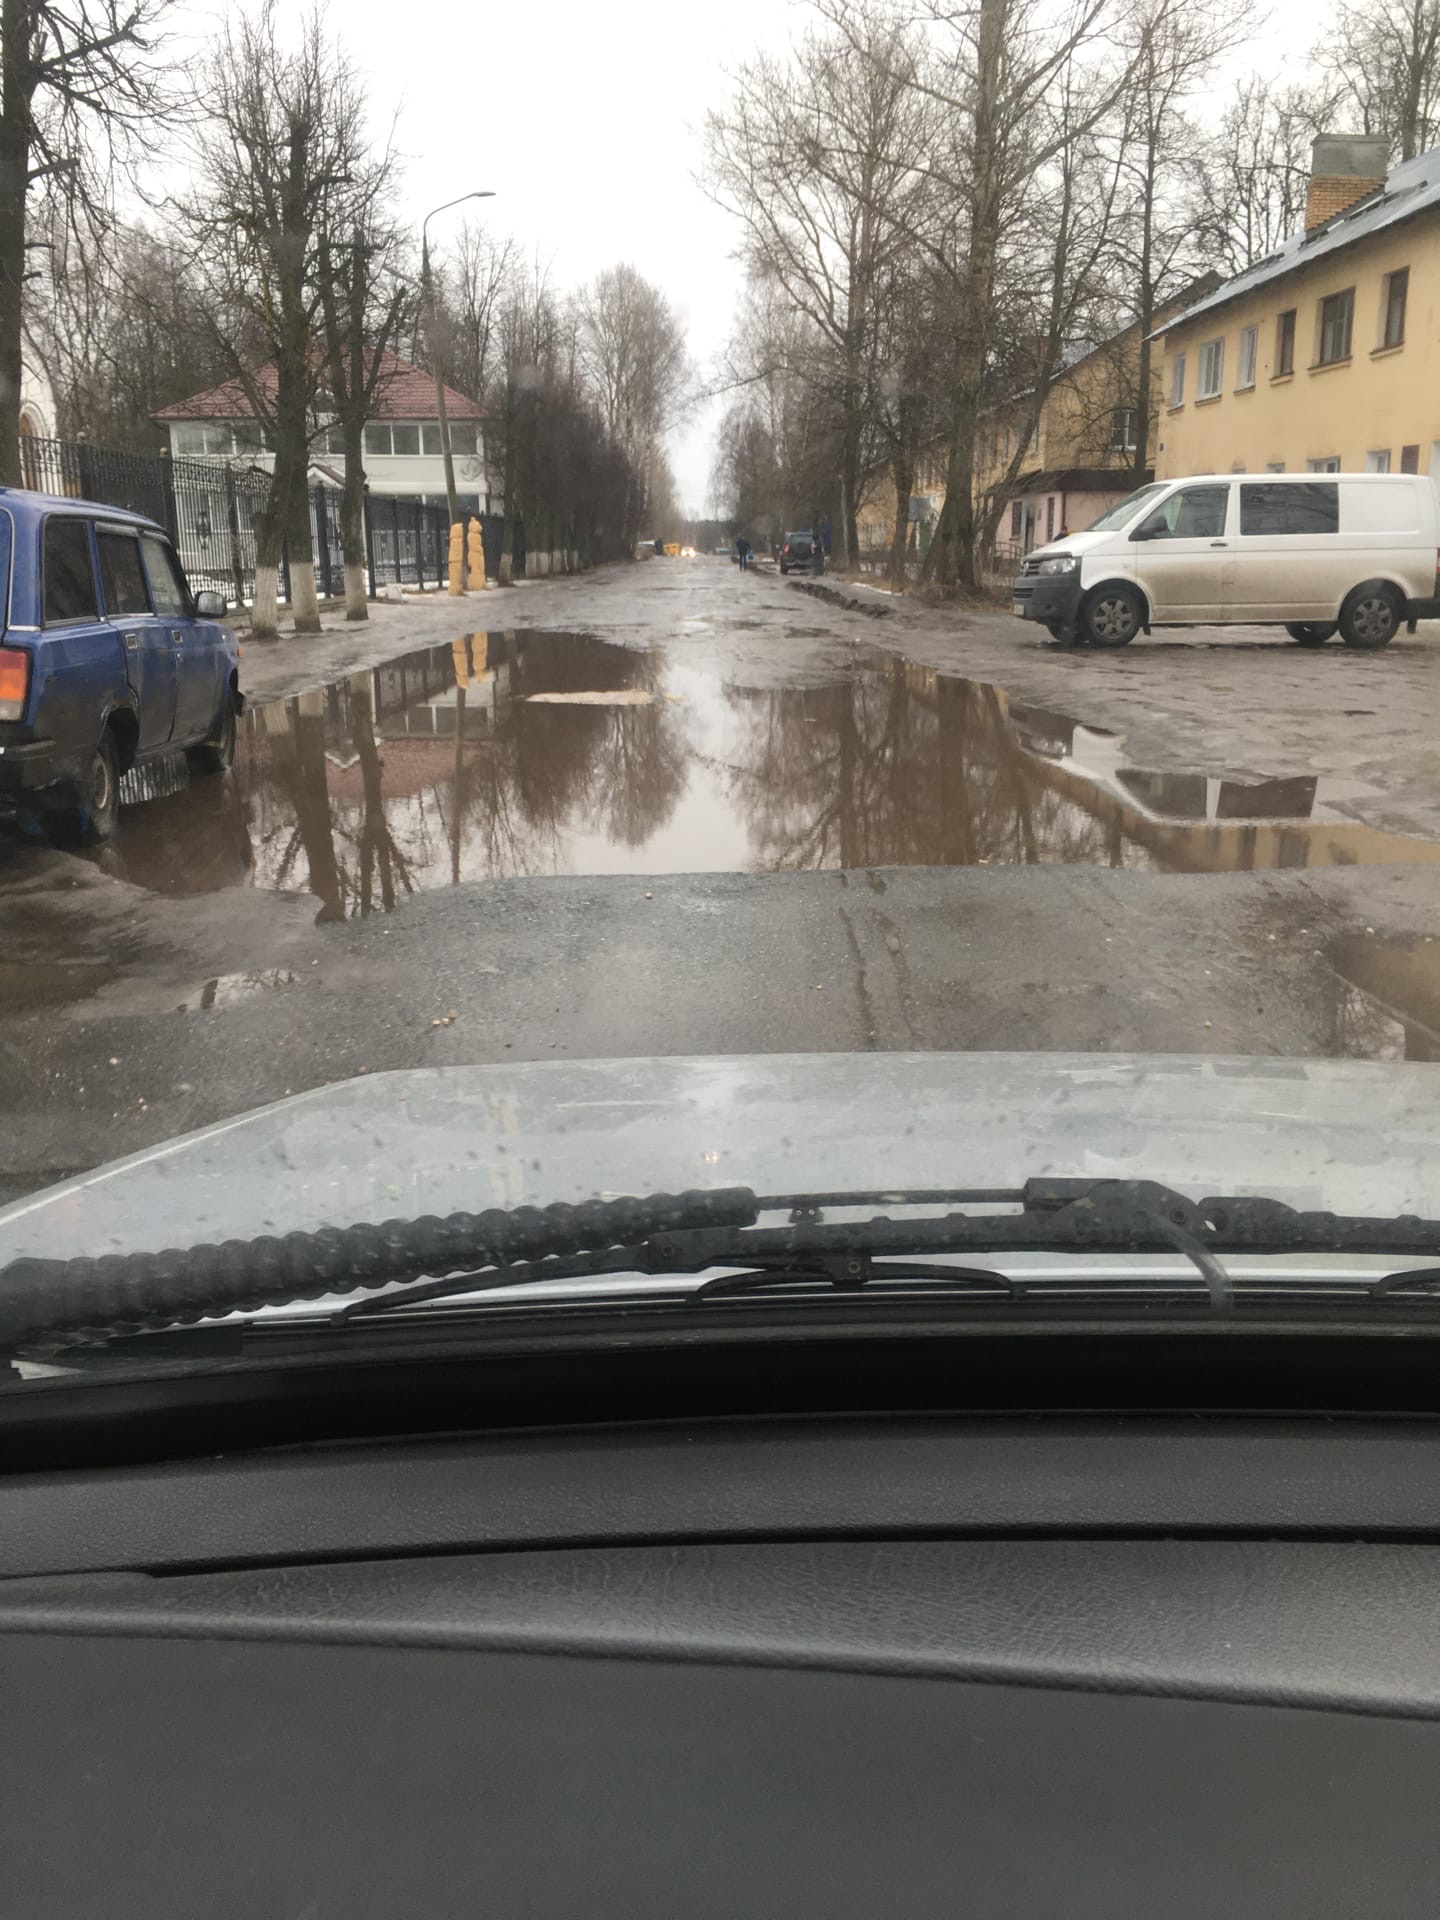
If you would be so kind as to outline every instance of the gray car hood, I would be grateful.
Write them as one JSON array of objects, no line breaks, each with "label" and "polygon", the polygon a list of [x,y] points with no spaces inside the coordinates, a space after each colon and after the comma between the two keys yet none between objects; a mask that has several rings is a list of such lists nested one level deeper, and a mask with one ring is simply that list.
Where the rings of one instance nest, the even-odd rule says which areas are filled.
[{"label": "gray car hood", "polygon": [[960,1185],[1013,1186],[1036,1174],[1156,1178],[1189,1194],[1270,1194],[1300,1208],[1440,1217],[1440,1067],[1184,1056],[880,1053],[613,1060],[447,1068],[363,1077],[304,1093],[106,1166],[0,1210],[0,1265],[22,1254],[59,1257],[154,1249],[361,1221],[714,1186],[745,1185],[767,1192]]}]

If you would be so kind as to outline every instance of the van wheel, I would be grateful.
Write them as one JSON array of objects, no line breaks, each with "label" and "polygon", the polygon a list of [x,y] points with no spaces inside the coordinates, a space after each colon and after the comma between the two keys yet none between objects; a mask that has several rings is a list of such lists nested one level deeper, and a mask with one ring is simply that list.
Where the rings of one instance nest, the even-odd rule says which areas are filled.
[{"label": "van wheel", "polygon": [[118,819],[119,760],[114,735],[107,727],[77,781],[68,790],[62,800],[48,809],[45,824],[50,838],[60,845],[89,846],[102,844],[113,836]]},{"label": "van wheel", "polygon": [[192,772],[199,774],[216,774],[226,772],[233,766],[237,736],[237,714],[235,697],[227,687],[214,734],[207,739],[187,749],[186,758]]},{"label": "van wheel", "polygon": [[1292,639],[1302,646],[1317,647],[1326,643],[1335,635],[1338,627],[1334,623],[1294,622],[1286,624],[1285,630]]},{"label": "van wheel", "polygon": [[1081,611],[1079,631],[1082,637],[1097,646],[1119,646],[1129,643],[1144,624],[1145,610],[1139,593],[1122,582],[1096,589]]},{"label": "van wheel", "polygon": [[1396,591],[1384,582],[1370,582],[1357,587],[1347,598],[1340,612],[1339,629],[1342,639],[1347,646],[1367,650],[1376,650],[1389,644],[1402,623],[1404,608]]}]

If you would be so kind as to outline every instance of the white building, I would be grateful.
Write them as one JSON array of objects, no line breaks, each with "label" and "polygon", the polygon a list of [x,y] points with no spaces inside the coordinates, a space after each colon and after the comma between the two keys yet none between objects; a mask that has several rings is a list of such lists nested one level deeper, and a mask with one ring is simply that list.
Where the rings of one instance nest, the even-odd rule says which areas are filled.
[{"label": "white building", "polygon": [[[417,497],[431,504],[444,504],[446,489],[434,379],[430,374],[393,354],[386,354],[373,414],[364,431],[364,474],[372,494]],[[231,381],[163,408],[155,418],[168,428],[172,455],[224,459],[249,468],[268,468],[271,462],[263,431],[240,381]],[[447,386],[445,393],[460,510],[478,514],[503,511],[499,479],[490,473],[484,441],[484,410],[472,399]],[[344,477],[342,434],[322,417],[314,425],[311,442],[316,482]],[[263,394],[274,395],[276,380],[274,366],[266,366],[253,377]]]},{"label": "white building", "polygon": [[54,393],[49,379],[36,356],[22,342],[22,369],[19,422],[21,437],[49,438],[55,436],[57,416]]}]

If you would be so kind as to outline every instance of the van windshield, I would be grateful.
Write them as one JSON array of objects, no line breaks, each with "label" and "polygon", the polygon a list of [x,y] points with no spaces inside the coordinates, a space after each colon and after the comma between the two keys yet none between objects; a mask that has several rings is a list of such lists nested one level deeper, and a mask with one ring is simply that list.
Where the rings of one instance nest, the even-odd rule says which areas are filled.
[{"label": "van windshield", "polygon": [[1123,527],[1148,503],[1164,490],[1164,483],[1152,483],[1137,490],[1112,507],[1091,523],[1087,531],[1108,530]]}]

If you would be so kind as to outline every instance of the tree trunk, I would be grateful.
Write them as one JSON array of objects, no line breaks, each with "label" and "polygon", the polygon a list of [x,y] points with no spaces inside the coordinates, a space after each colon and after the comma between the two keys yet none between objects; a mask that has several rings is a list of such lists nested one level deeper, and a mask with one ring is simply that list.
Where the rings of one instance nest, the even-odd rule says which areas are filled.
[{"label": "tree trunk", "polygon": [[506,432],[506,447],[502,478],[503,502],[502,538],[497,577],[500,586],[510,586],[513,580],[513,566],[515,511],[514,505],[515,465],[513,450],[513,432]]},{"label": "tree trunk", "polygon": [[308,488],[305,483],[308,462],[304,462],[292,477],[287,517],[292,612],[297,633],[318,633],[321,629],[314,556],[314,548]]},{"label": "tree trunk", "polygon": [[341,537],[344,568],[345,616],[347,621],[368,621],[366,573],[367,563],[364,522],[365,476],[363,466],[363,433],[359,419],[345,423],[345,477],[340,506]]},{"label": "tree trunk", "polygon": [[27,0],[0,0],[0,485],[17,487],[22,484],[19,441],[20,396],[22,376],[22,294],[25,266],[26,207],[30,150],[29,129],[34,81],[30,57],[31,16]]},{"label": "tree trunk", "polygon": [[892,589],[899,591],[904,586],[906,545],[909,526],[909,512],[913,481],[913,464],[907,454],[897,454],[891,463],[896,493],[896,506],[889,564],[889,579]]},{"label": "tree trunk", "polygon": [[278,569],[283,540],[286,504],[290,485],[290,469],[285,456],[278,452],[266,502],[255,522],[255,578],[250,630],[256,638],[273,639],[278,635]]},{"label": "tree trunk", "polygon": [[1139,266],[1136,315],[1139,343],[1135,400],[1135,449],[1131,471],[1132,485],[1137,488],[1144,483],[1148,464],[1151,409],[1152,347],[1149,337],[1154,325],[1155,299],[1153,260],[1154,236],[1154,210],[1157,168],[1156,151],[1158,142],[1154,119],[1147,127],[1146,173],[1142,209],[1141,256]]},{"label": "tree trunk", "polygon": [[978,580],[973,497],[977,416],[982,396],[1003,206],[1000,100],[1003,85],[1006,0],[980,0],[973,116],[973,172],[971,234],[963,279],[950,387],[952,437],[947,466],[947,493],[929,560],[938,583],[974,588]]},{"label": "tree trunk", "polygon": [[840,519],[841,549],[847,566],[853,569],[859,566],[858,519],[858,505],[860,454],[859,446],[860,432],[859,422],[852,419],[846,425],[842,442],[840,484]]}]

